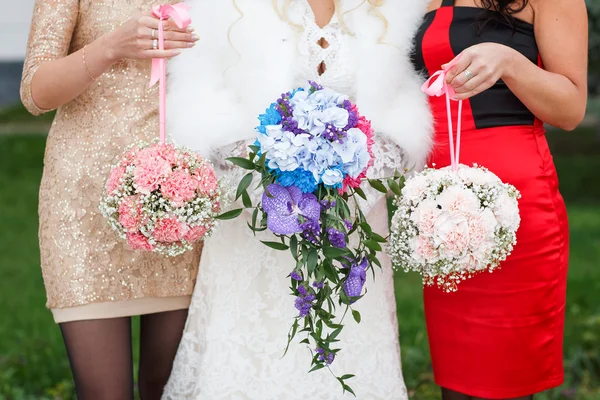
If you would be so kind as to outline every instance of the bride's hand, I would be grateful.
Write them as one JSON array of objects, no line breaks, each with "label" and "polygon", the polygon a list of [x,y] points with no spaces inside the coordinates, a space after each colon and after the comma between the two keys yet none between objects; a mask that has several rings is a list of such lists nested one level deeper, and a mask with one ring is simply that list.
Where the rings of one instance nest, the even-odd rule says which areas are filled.
[{"label": "bride's hand", "polygon": [[446,72],[446,82],[456,90],[456,100],[464,100],[472,97],[492,87],[498,80],[502,78],[507,70],[510,66],[512,56],[515,50],[503,45],[495,43],[483,43],[469,47],[458,56],[458,62]]},{"label": "bride's hand", "polygon": [[109,54],[109,58],[115,61],[126,58],[135,59],[170,58],[180,54],[180,49],[192,47],[198,39],[191,27],[181,29],[171,20],[163,21],[165,45],[165,50],[161,50],[153,49],[154,40],[158,38],[158,28],[161,21],[154,16],[143,16],[133,18],[128,21],[107,35],[106,40],[107,51]]}]

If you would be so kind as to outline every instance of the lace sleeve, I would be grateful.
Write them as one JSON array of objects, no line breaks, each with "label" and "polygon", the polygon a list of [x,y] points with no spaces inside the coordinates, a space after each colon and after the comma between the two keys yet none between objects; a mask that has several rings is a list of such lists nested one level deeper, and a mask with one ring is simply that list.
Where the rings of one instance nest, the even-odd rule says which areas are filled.
[{"label": "lace sleeve", "polygon": [[21,84],[21,99],[24,105],[32,114],[37,115],[50,111],[39,108],[34,102],[31,91],[31,81],[39,66],[45,62],[65,57],[68,53],[74,28],[77,20],[79,5],[79,0],[36,0],[28,43]]}]

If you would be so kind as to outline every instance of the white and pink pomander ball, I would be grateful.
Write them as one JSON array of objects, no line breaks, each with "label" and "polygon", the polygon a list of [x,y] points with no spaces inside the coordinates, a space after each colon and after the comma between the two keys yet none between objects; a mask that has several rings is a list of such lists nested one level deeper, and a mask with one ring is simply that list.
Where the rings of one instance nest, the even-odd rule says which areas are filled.
[{"label": "white and pink pomander ball", "polygon": [[221,208],[221,190],[213,166],[199,155],[189,150],[177,148],[171,144],[156,143],[149,145],[135,145],[125,152],[118,164],[111,170],[100,205],[101,212],[108,220],[111,227],[135,250],[153,251],[168,256],[177,256],[193,248],[193,244],[210,234],[215,225],[215,218]]},{"label": "white and pink pomander ball", "polygon": [[504,183],[494,174],[483,167],[459,165],[455,171],[451,166],[440,169],[428,168],[408,179],[402,191],[402,196],[396,199],[397,210],[392,219],[391,233],[387,250],[394,268],[420,272],[426,286],[436,285],[446,292],[454,292],[461,281],[483,271],[493,271],[511,253],[516,242],[516,232],[520,224],[518,201],[520,194],[514,186]]}]

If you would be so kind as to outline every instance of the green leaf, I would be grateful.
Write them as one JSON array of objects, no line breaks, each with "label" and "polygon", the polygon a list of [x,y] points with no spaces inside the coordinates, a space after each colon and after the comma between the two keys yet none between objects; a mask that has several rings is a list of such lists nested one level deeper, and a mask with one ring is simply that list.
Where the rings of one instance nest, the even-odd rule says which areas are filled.
[{"label": "green leaf", "polygon": [[265,166],[267,154],[266,152],[262,154],[257,163],[260,168],[264,168]]},{"label": "green leaf", "polygon": [[388,182],[388,186],[389,186],[391,191],[398,196],[402,196],[402,191],[400,187],[397,182],[391,179],[389,179]]},{"label": "green leaf", "polygon": [[357,323],[360,323],[361,321],[361,316],[360,312],[356,310],[352,310],[352,315],[354,319]]},{"label": "green leaf", "polygon": [[323,252],[326,257],[332,259],[334,259],[345,256],[350,254],[350,251],[347,249],[343,249],[327,246],[328,247],[323,247]]},{"label": "green leaf", "polygon": [[219,215],[215,217],[215,219],[220,220],[228,220],[236,218],[242,214],[243,210],[242,208],[238,209],[234,209]]},{"label": "green leaf", "polygon": [[245,208],[252,208],[253,206],[251,199],[246,189],[242,193],[242,202]]},{"label": "green leaf", "polygon": [[248,159],[239,157],[231,157],[226,159],[228,161],[242,168],[249,170],[253,170],[256,168],[256,164]]},{"label": "green leaf", "polygon": [[325,367],[325,365],[323,364],[319,364],[317,365],[310,370],[309,369],[309,373],[319,370]]},{"label": "green leaf", "polygon": [[298,343],[305,344],[309,345],[310,343],[309,339],[304,339],[302,340]]},{"label": "green leaf", "polygon": [[347,380],[352,378],[356,376],[352,374],[346,374],[339,378],[342,380]]},{"label": "green leaf", "polygon": [[369,224],[365,222],[362,222],[358,225],[368,234],[366,235],[371,235],[372,233],[372,229]]},{"label": "green leaf", "polygon": [[335,283],[337,283],[339,279],[338,280],[338,275],[335,269],[331,263],[332,262],[326,261],[323,264],[323,270],[325,274],[326,277],[331,281]]},{"label": "green leaf", "polygon": [[386,188],[381,182],[377,180],[369,179],[368,181],[371,186],[372,187],[376,190],[382,193],[387,194],[388,190]]},{"label": "green leaf", "polygon": [[386,243],[387,241],[387,240],[378,234],[374,232],[373,231],[370,235],[371,238],[376,241],[380,243]]},{"label": "green leaf", "polygon": [[374,251],[382,251],[382,249],[381,245],[377,242],[373,240],[365,240],[363,242],[366,247]]},{"label": "green leaf", "polygon": [[367,198],[363,190],[359,187],[355,188],[354,189],[355,193],[365,200],[367,200]]},{"label": "green leaf", "polygon": [[328,338],[330,341],[334,341],[341,332],[343,328],[344,327],[342,327],[335,329],[328,337]]},{"label": "green leaf", "polygon": [[243,177],[238,185],[235,199],[237,200],[241,195],[242,197],[242,193],[246,191],[251,184],[253,179],[253,173],[249,173]]},{"label": "green leaf", "polygon": [[307,263],[307,267],[309,274],[315,273],[314,272],[317,266],[318,260],[318,254],[316,250],[312,249],[308,254]]},{"label": "green leaf", "polygon": [[265,241],[260,241],[265,245],[273,249],[282,251],[290,249],[289,248],[289,246],[283,243],[279,242]]},{"label": "green leaf", "polygon": [[255,229],[257,220],[259,210],[258,207],[254,209],[252,216],[252,225]]},{"label": "green leaf", "polygon": [[292,235],[290,239],[290,248],[293,256],[297,261],[298,257],[298,243],[296,235]]},{"label": "green leaf", "polygon": [[352,388],[345,384],[341,385],[343,386],[344,391],[346,391],[350,393],[355,397],[356,397],[356,395],[352,389]]}]

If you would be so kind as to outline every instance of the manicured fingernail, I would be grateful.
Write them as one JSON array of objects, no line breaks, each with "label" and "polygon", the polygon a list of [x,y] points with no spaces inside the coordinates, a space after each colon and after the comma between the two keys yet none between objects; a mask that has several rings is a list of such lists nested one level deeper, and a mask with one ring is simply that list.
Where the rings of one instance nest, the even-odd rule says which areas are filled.
[{"label": "manicured fingernail", "polygon": [[193,27],[189,26],[187,28],[187,32],[194,32],[195,30]]},{"label": "manicured fingernail", "polygon": [[172,53],[175,55],[177,55],[181,54],[181,51],[177,50],[176,50]]},{"label": "manicured fingernail", "polygon": [[188,47],[192,47],[195,46],[196,43],[194,42],[188,42]]},{"label": "manicured fingernail", "polygon": [[199,36],[198,36],[194,34],[192,37],[193,42],[194,41],[198,41],[199,40]]}]

